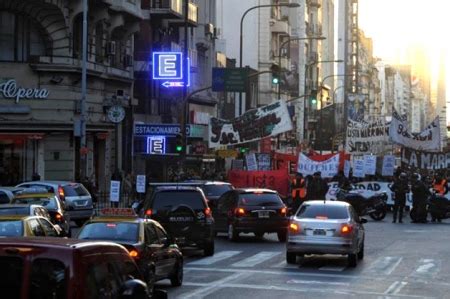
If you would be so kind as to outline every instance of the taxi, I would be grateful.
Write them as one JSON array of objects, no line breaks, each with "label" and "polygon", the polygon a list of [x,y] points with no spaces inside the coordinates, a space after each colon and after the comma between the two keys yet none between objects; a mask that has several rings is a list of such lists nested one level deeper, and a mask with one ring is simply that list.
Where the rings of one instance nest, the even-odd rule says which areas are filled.
[{"label": "taxi", "polygon": [[183,256],[177,245],[173,243],[171,238],[160,224],[154,220],[139,218],[131,208],[105,208],[100,211],[98,215],[87,221],[80,230],[77,238],[87,240],[96,240],[111,241],[124,246],[129,252],[129,254],[136,262],[144,276],[145,280],[149,286],[154,284],[155,280],[170,279],[172,286],[181,286],[183,279]]},{"label": "taxi", "polygon": [[59,227],[55,226],[51,223],[45,218],[41,216],[17,215],[0,215],[0,237],[29,237],[33,236],[52,237],[60,237],[64,236],[63,232]]}]

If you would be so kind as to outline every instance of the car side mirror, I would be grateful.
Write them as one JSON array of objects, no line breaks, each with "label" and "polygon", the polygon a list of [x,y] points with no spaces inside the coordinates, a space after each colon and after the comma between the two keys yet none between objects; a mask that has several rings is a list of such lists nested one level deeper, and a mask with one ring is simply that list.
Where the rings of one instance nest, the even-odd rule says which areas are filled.
[{"label": "car side mirror", "polygon": [[132,298],[147,299],[149,296],[148,288],[146,284],[142,281],[137,279],[130,279],[125,282],[122,287],[121,290],[120,294],[121,294],[120,298]]},{"label": "car side mirror", "polygon": [[364,224],[368,222],[369,221],[365,218],[360,218],[360,221],[358,221],[362,224]]}]

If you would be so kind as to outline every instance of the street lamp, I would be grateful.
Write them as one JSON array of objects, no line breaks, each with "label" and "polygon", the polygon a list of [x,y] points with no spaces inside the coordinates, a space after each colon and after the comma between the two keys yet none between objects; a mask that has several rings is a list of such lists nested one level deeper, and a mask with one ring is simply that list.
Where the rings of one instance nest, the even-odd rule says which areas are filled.
[{"label": "street lamp", "polygon": [[[255,9],[266,7],[284,7],[293,8],[300,7],[300,4],[296,3],[278,3],[280,4],[275,4],[259,5],[251,7],[245,11],[241,18],[240,23],[240,40],[239,61],[239,65],[241,69],[243,65],[243,22],[246,15],[251,11]],[[242,109],[242,92],[240,92],[239,95],[239,115],[241,115]]]},{"label": "street lamp", "polygon": [[[279,59],[278,64],[281,71],[281,53],[284,46],[292,41],[309,40],[324,40],[327,38],[322,36],[318,36],[316,37],[296,37],[290,38],[282,43],[279,48],[278,59]],[[281,98],[281,89],[279,85],[278,87],[278,100],[282,99]]]}]

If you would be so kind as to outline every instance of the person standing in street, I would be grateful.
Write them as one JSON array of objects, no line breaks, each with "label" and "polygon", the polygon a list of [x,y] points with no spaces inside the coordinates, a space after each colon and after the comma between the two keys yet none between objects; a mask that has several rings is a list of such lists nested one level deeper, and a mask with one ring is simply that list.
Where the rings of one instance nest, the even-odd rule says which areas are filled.
[{"label": "person standing in street", "polygon": [[409,187],[407,179],[407,175],[405,173],[401,173],[394,183],[391,187],[391,189],[394,193],[395,198],[394,196],[393,218],[393,223],[396,223],[397,219],[397,214],[398,216],[399,223],[403,223],[402,219],[405,206],[406,202],[406,196],[409,191]]},{"label": "person standing in street", "polygon": [[325,197],[328,191],[328,185],[325,180],[321,177],[321,173],[319,172],[315,172],[317,173],[314,173],[313,177],[310,183],[308,184],[307,189],[307,196],[308,200],[325,200]]},{"label": "person standing in street", "polygon": [[291,183],[291,187],[292,193],[291,191],[292,201],[292,207],[293,211],[296,211],[301,204],[305,201],[307,193],[306,185],[306,181],[301,173],[297,173],[295,178],[293,178]]},{"label": "person standing in street", "polygon": [[413,199],[413,209],[416,216],[416,221],[411,221],[414,222],[423,223],[427,223],[427,208],[426,210],[427,199],[430,194],[430,192],[426,185],[422,181],[417,173],[412,174],[411,188]]},{"label": "person standing in street", "polygon": [[447,181],[442,174],[438,173],[439,174],[436,174],[435,178],[432,183],[433,188],[438,196],[445,196],[448,192],[448,183]]}]

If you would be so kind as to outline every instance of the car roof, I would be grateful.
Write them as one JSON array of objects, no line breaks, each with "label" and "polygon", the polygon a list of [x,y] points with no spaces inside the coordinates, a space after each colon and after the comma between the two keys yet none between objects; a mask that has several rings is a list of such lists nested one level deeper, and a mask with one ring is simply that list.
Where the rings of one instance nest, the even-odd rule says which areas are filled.
[{"label": "car roof", "polygon": [[76,182],[70,181],[54,181],[48,180],[44,181],[40,180],[42,181],[30,181],[24,182],[18,185],[19,186],[25,184],[33,184],[50,185],[60,185],[64,186],[64,185],[81,184]]},{"label": "car roof", "polygon": [[201,192],[201,190],[197,187],[193,186],[177,185],[169,185],[165,186],[158,186],[155,192],[174,191],[197,191]]},{"label": "car roof", "polygon": [[55,196],[55,194],[53,193],[20,193],[16,195],[15,194],[15,198],[35,198],[47,198],[49,197],[54,198]]},{"label": "car roof", "polygon": [[0,190],[15,191],[22,190],[23,188],[23,187],[7,186],[2,186],[1,185]]},{"label": "car roof", "polygon": [[234,189],[239,193],[251,193],[258,192],[267,193],[271,193],[276,194],[277,192],[273,190],[269,189],[259,188],[237,188],[239,189]]},{"label": "car roof", "polygon": [[231,187],[231,183],[227,182],[219,181],[207,181],[203,184],[206,185],[230,185]]},{"label": "car roof", "polygon": [[314,205],[332,206],[339,206],[346,207],[350,206],[350,204],[346,202],[342,201],[333,201],[327,200],[329,201],[319,200],[309,200],[311,201],[306,201],[305,204]]},{"label": "car roof", "polygon": [[25,220],[29,218],[30,217],[36,217],[38,216],[33,216],[21,214],[12,214],[8,215],[0,215],[0,222],[3,221],[20,220]]}]

